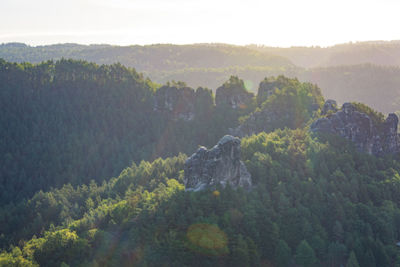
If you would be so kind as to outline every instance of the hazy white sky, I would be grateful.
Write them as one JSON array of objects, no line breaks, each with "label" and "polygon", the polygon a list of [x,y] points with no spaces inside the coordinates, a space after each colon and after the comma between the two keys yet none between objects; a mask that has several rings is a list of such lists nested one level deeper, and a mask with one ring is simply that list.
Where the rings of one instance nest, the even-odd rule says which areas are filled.
[{"label": "hazy white sky", "polygon": [[207,42],[218,42],[238,44],[263,44],[272,46],[313,45],[324,46],[352,41],[381,40],[400,40],[400,0],[218,0],[0,0],[0,43],[11,42],[23,42],[33,45],[73,42],[86,44],[97,43],[104,43],[124,45],[134,44],[173,43],[181,44]]}]

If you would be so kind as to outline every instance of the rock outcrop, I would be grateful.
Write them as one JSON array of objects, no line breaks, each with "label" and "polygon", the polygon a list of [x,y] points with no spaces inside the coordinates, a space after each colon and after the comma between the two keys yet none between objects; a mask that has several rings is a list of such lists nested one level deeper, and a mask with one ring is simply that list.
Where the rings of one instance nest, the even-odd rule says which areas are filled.
[{"label": "rock outcrop", "polygon": [[295,79],[291,79],[282,76],[266,78],[260,83],[257,98],[257,102],[258,108],[254,111],[246,116],[241,118],[241,123],[235,128],[229,129],[229,133],[235,136],[241,137],[248,136],[262,132],[270,132],[276,129],[282,129],[286,127],[292,129],[303,127],[312,117],[316,115],[318,110],[322,107],[323,97],[319,88],[315,85],[308,83],[302,83]]},{"label": "rock outcrop", "polygon": [[154,97],[153,111],[163,112],[171,116],[175,120],[181,119],[186,121],[190,121],[194,119],[194,113],[195,91],[188,87],[179,88],[172,86],[164,86],[157,90]]},{"label": "rock outcrop", "polygon": [[252,182],[250,173],[247,170],[244,164],[240,159],[240,139],[229,135],[227,135],[219,140],[218,144],[209,150],[205,147],[201,147],[190,157],[187,160],[184,167],[184,182],[186,190],[193,191],[198,191],[207,188],[212,188],[221,185],[224,187],[228,184],[233,187],[242,187],[246,189],[250,189]]},{"label": "rock outcrop", "polygon": [[[399,152],[400,148],[399,136],[397,132],[398,122],[398,118],[394,113],[390,114],[384,122],[377,123],[372,120],[370,116],[362,112],[358,111],[354,105],[350,103],[345,103],[340,110],[325,117],[319,119],[312,123],[311,128],[312,131],[317,132],[329,133],[341,136],[353,142],[359,151],[379,156],[380,155]],[[331,104],[327,104],[323,107],[330,105]]]},{"label": "rock outcrop", "polygon": [[245,87],[243,82],[236,77],[231,77],[230,80],[216,90],[215,102],[217,107],[224,107],[228,106],[234,109],[243,109],[247,107],[251,102],[254,96],[254,94],[247,91]]},{"label": "rock outcrop", "polygon": [[277,77],[271,76],[273,77],[267,77],[262,81],[261,82],[258,89],[257,97],[257,104],[260,105],[272,95],[274,94],[275,90],[279,89],[280,90],[285,87],[292,85],[300,82],[296,79],[291,79],[281,75]]},{"label": "rock outcrop", "polygon": [[331,112],[337,112],[338,110],[337,106],[337,102],[334,100],[328,99],[324,104],[323,109],[322,107],[321,113],[322,115],[326,115]]}]

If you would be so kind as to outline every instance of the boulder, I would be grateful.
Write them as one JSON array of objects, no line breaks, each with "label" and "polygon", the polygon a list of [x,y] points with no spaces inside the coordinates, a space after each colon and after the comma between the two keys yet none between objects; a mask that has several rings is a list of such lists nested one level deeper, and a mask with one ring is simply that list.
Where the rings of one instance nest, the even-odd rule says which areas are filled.
[{"label": "boulder", "polygon": [[241,187],[249,190],[252,185],[251,176],[244,164],[240,159],[240,139],[226,134],[213,148],[209,149],[201,147],[190,157],[186,160],[184,168],[184,182],[186,190],[191,191],[198,191],[207,188],[214,188],[218,185],[224,187],[228,184],[234,188]]}]

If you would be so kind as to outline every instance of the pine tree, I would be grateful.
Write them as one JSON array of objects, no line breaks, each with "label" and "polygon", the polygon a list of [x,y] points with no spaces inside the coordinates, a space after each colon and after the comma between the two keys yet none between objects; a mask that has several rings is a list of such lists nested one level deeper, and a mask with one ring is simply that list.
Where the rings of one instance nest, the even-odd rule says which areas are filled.
[{"label": "pine tree", "polygon": [[276,262],[278,267],[284,267],[289,266],[291,258],[291,250],[290,248],[284,240],[280,240],[277,247],[276,252]]},{"label": "pine tree", "polygon": [[295,254],[296,263],[301,266],[305,267],[309,267],[314,266],[314,265],[317,261],[314,250],[311,247],[306,240],[303,240],[298,246],[296,250],[296,256]]},{"label": "pine tree", "polygon": [[346,264],[346,267],[359,267],[359,263],[358,262],[355,254],[353,250],[350,254],[349,258]]}]

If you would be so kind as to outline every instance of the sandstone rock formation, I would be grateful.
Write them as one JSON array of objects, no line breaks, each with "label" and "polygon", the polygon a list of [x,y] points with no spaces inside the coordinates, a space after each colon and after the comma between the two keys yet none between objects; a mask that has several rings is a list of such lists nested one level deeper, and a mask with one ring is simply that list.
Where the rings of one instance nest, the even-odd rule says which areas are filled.
[{"label": "sandstone rock formation", "polygon": [[260,105],[266,100],[278,89],[280,90],[285,87],[292,85],[297,82],[298,83],[300,82],[296,79],[291,79],[281,75],[277,77],[271,76],[273,77],[267,77],[262,81],[261,82],[258,89],[257,98],[257,104]]},{"label": "sandstone rock formation", "polygon": [[216,90],[215,102],[217,107],[222,107],[229,106],[233,109],[243,109],[247,107],[251,102],[254,95],[246,90],[243,82],[236,77],[231,77],[230,80]]},{"label": "sandstone rock formation", "polygon": [[335,134],[343,137],[353,142],[359,151],[375,155],[380,155],[399,152],[400,145],[399,136],[397,132],[398,122],[398,118],[394,113],[390,114],[385,121],[378,124],[371,119],[371,117],[364,113],[356,110],[356,107],[350,103],[345,103],[340,110],[335,113],[329,114],[325,117],[319,119],[312,123],[311,130],[315,132],[319,132]]},{"label": "sandstone rock formation", "polygon": [[226,134],[212,149],[208,150],[204,147],[200,147],[192,156],[187,159],[184,168],[184,182],[186,190],[193,191],[198,191],[208,187],[214,187],[221,184],[224,188],[228,184],[233,187],[242,187],[246,189],[250,189],[252,182],[250,173],[247,170],[243,162],[240,161],[240,139]]},{"label": "sandstone rock formation", "polygon": [[157,90],[154,97],[154,101],[153,110],[156,111],[163,112],[172,116],[172,118],[176,120],[181,119],[187,121],[193,120],[194,116],[194,111],[195,91],[188,87],[179,88],[172,86],[164,86]]}]

